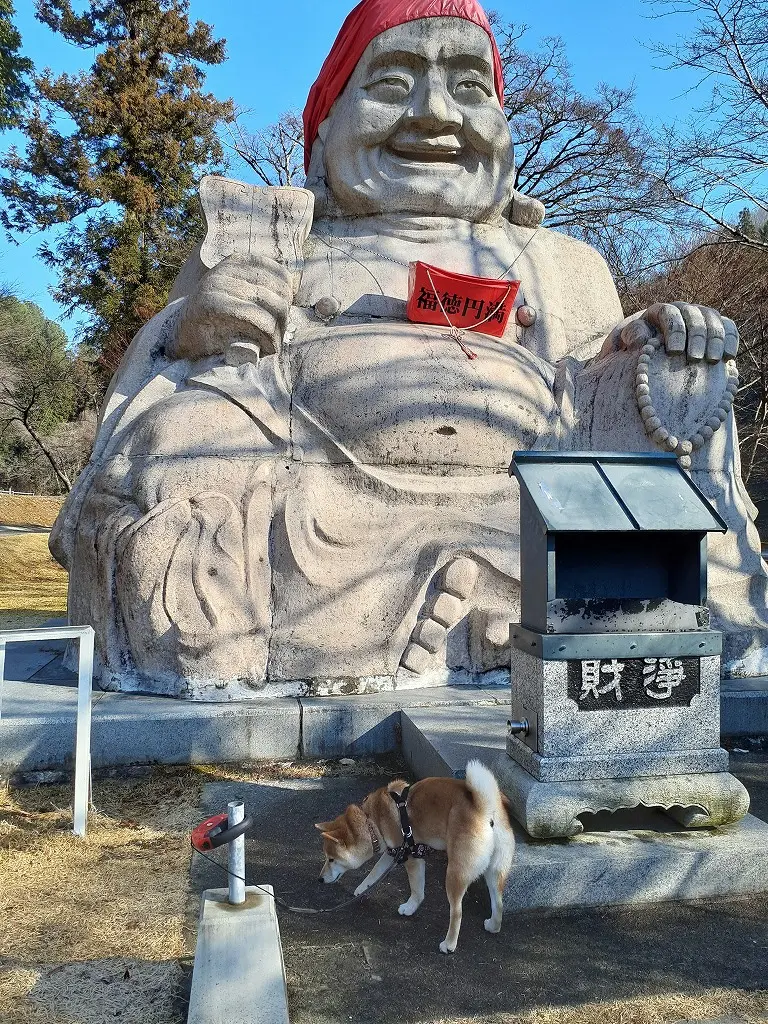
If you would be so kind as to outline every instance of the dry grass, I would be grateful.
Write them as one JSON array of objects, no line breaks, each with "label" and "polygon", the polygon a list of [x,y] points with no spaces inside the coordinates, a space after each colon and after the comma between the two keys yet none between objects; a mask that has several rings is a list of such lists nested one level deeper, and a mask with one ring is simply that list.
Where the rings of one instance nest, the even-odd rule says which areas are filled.
[{"label": "dry grass", "polygon": [[86,841],[71,836],[70,788],[43,787],[0,793],[0,1003],[1,1024],[104,1024],[119,1017],[121,1024],[176,1024],[185,1018],[177,996],[184,969],[179,961],[191,953],[191,937],[186,922],[188,892],[189,832],[197,819],[201,783],[195,771],[155,771],[149,779],[96,782],[93,796],[99,811],[92,816]]},{"label": "dry grass", "polygon": [[17,536],[0,536],[0,611],[23,610],[46,612],[53,614],[66,611],[68,573],[52,558],[48,549],[48,538],[46,534],[22,534]]},{"label": "dry grass", "polygon": [[696,995],[677,994],[645,997],[634,1000],[591,1003],[573,1007],[545,1006],[520,1015],[496,1015],[480,1018],[442,1019],[431,1024],[676,1024],[682,1022],[717,1021],[723,1018],[737,1018],[753,1024],[763,1024],[768,1018],[768,990],[755,992],[737,989],[711,989]]},{"label": "dry grass", "polygon": [[407,775],[409,769],[398,757],[393,755],[370,759],[343,759],[349,763],[343,763],[339,760],[314,760],[301,762],[283,761],[240,763],[235,765],[197,766],[193,769],[207,781],[230,781],[254,783],[269,781],[311,779],[348,776],[357,778]]},{"label": "dry grass", "polygon": [[346,766],[337,762],[259,762],[250,765],[156,769],[148,776],[126,780],[96,780],[93,799],[99,811],[90,817],[87,840],[71,836],[71,787],[47,786],[0,791],[0,1024],[108,1024],[182,1024],[186,1011],[178,990],[184,976],[184,962],[193,952],[196,904],[190,900],[188,877],[190,858],[189,833],[198,820],[202,788],[205,782],[227,780],[255,782],[325,776],[398,774],[400,764],[359,760]]},{"label": "dry grass", "polygon": [[12,495],[0,493],[0,524],[11,526],[34,526],[51,528],[58,515],[64,499],[60,497]]}]

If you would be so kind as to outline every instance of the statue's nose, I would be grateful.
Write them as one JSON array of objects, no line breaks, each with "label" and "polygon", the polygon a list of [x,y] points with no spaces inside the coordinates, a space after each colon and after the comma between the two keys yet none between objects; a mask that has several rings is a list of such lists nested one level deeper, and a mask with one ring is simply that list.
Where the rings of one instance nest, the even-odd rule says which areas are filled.
[{"label": "statue's nose", "polygon": [[432,129],[440,129],[447,133],[456,131],[462,127],[463,117],[454,99],[440,76],[435,75],[426,77],[415,91],[409,113],[410,120],[417,123],[422,127]]}]

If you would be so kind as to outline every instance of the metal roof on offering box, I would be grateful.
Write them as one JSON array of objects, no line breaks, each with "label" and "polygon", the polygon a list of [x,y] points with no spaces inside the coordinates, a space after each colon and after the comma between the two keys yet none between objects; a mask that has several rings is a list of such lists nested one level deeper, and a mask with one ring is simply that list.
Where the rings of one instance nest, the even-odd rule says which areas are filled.
[{"label": "metal roof on offering box", "polygon": [[531,501],[547,532],[628,532],[632,531],[695,532],[727,532],[727,526],[698,488],[680,467],[674,454],[659,453],[515,452],[510,470],[520,483],[521,490]]}]

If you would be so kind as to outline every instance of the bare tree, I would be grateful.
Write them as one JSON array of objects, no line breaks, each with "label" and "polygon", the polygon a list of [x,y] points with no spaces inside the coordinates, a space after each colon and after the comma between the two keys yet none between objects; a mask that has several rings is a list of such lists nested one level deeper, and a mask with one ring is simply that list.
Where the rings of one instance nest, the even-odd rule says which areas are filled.
[{"label": "bare tree", "polygon": [[301,115],[294,111],[285,112],[277,122],[251,134],[244,126],[245,111],[238,111],[234,120],[228,127],[232,147],[237,154],[256,174],[262,184],[283,186],[302,185],[304,181],[304,150],[303,127]]},{"label": "bare tree", "polygon": [[3,294],[0,298],[0,444],[4,461],[8,448],[22,454],[22,461],[35,461],[35,455],[23,457],[24,450],[39,454],[48,465],[57,484],[66,491],[70,491],[74,477],[69,468],[78,458],[73,459],[72,442],[76,434],[82,438],[87,438],[87,429],[68,431],[67,426],[88,410],[94,411],[100,387],[89,364],[69,351],[67,338],[58,326],[45,318],[37,306]]},{"label": "bare tree", "polygon": [[605,225],[620,223],[622,219],[646,219],[659,211],[661,195],[645,166],[650,134],[633,110],[634,90],[600,84],[593,98],[582,95],[574,85],[563,41],[557,37],[546,38],[537,50],[520,46],[527,29],[512,24],[497,30],[505,78],[507,116],[516,149],[516,184],[520,191],[538,198],[547,207],[547,225],[588,236]]},{"label": "bare tree", "polygon": [[660,140],[656,179],[670,198],[704,222],[719,229],[728,238],[740,244],[768,250],[768,239],[750,233],[736,220],[741,209],[747,205],[768,216],[768,8],[764,0],[649,0],[659,19],[672,14],[689,16],[697,20],[689,38],[676,46],[660,45],[655,48],[666,69],[686,69],[697,77],[689,92],[702,98],[692,118],[684,128],[666,128]]}]

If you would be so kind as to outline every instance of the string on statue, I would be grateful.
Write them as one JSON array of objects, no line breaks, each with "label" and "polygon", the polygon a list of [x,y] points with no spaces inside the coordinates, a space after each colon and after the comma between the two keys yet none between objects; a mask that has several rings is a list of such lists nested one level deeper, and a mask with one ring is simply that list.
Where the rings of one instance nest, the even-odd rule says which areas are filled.
[{"label": "string on statue", "polygon": [[[445,309],[438,290],[435,286],[430,269],[426,268],[427,276],[441,311],[450,329],[447,336],[456,341],[466,356],[471,360],[477,358],[477,353],[470,349],[463,341],[463,336],[465,329],[460,328],[452,323]],[[465,330],[476,330],[496,315],[497,309],[503,307],[509,296],[513,285],[510,284],[501,302],[491,309],[490,313],[477,323],[470,326]]]}]

